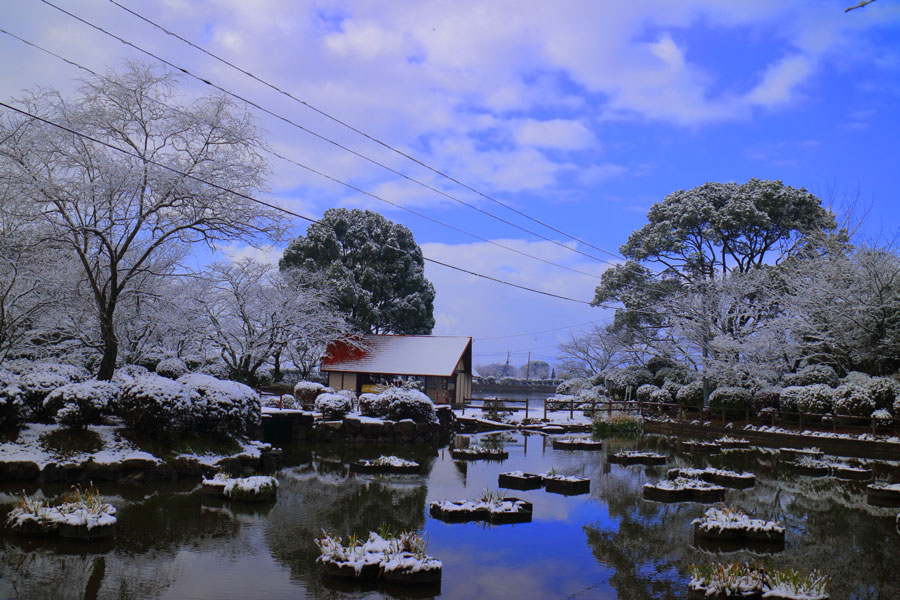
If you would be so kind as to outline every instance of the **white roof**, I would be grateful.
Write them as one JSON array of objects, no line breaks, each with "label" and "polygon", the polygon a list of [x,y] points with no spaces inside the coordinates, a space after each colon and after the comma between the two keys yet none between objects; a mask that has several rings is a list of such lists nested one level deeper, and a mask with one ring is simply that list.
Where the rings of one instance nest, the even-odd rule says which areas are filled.
[{"label": "white roof", "polygon": [[374,335],[363,336],[368,347],[361,356],[350,358],[341,357],[324,359],[321,367],[322,371],[369,373],[406,375],[452,376],[467,347],[471,344],[472,338],[459,336]]}]

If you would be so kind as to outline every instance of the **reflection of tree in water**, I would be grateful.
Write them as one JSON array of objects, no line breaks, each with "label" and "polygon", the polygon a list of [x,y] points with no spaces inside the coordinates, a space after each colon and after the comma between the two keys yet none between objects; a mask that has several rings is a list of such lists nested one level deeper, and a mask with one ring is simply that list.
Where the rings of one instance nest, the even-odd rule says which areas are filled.
[{"label": "reflection of tree in water", "polygon": [[588,543],[598,561],[617,570],[610,581],[622,598],[647,598],[682,597],[686,592],[688,564],[728,561],[771,562],[778,566],[806,570],[817,568],[833,578],[831,588],[832,597],[857,599],[900,598],[900,579],[896,574],[896,557],[900,552],[900,538],[894,530],[895,511],[871,508],[865,504],[865,484],[828,478],[818,479],[796,475],[772,461],[770,455],[746,456],[710,460],[720,465],[750,470],[757,475],[757,486],[746,491],[729,491],[727,505],[738,507],[755,516],[781,519],[789,529],[786,551],[766,556],[745,550],[718,554],[703,552],[692,547],[691,521],[703,512],[707,506],[696,504],[662,504],[642,501],[640,487],[643,481],[657,478],[637,468],[622,469],[615,466],[600,479],[599,494],[616,526],[598,523],[585,526]]},{"label": "reflection of tree in water", "polygon": [[292,470],[282,478],[278,502],[268,514],[265,535],[269,549],[275,559],[290,569],[292,578],[303,581],[311,595],[326,597],[339,596],[338,592],[325,589],[318,574],[317,556],[318,551],[313,541],[323,529],[338,535],[357,534],[362,540],[372,531],[378,531],[380,526],[386,525],[396,532],[403,530],[420,530],[424,527],[427,489],[423,476],[359,476],[343,477],[336,474],[322,472],[321,464],[314,463],[306,467]]},{"label": "reflection of tree in water", "polygon": [[114,540],[94,542],[77,542],[46,538],[37,539],[7,534],[0,538],[0,597],[79,599],[105,598],[126,599],[151,598],[159,595],[178,578],[179,570],[176,560],[179,550],[185,547],[225,550],[237,538],[239,525],[228,515],[200,509],[200,494],[181,494],[159,493],[143,500],[119,505],[117,532]]}]

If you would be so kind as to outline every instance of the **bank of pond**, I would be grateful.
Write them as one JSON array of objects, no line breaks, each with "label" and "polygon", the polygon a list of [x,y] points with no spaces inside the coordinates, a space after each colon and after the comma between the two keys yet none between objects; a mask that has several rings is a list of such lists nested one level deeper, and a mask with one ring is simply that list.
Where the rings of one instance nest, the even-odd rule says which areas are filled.
[{"label": "bank of pond", "polygon": [[[900,597],[893,564],[900,548],[896,517],[900,506],[900,462],[847,459],[809,450],[755,448],[736,437],[691,445],[690,440],[647,435],[629,439],[507,432],[456,437],[450,446],[291,441],[278,448],[280,464],[238,473],[220,472],[160,481],[120,479],[76,487],[61,481],[0,481],[0,504],[7,525],[0,534],[0,597],[55,598],[186,597],[196,590],[218,598],[325,598],[344,591],[360,597],[522,598],[559,596],[710,598],[742,597],[807,598]],[[797,467],[816,460],[827,466],[826,476]]]}]

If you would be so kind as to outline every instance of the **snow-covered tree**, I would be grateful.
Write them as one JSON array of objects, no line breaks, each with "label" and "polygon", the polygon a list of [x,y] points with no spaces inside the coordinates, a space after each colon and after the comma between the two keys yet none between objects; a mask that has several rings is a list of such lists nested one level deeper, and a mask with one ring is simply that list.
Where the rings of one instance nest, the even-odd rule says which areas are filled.
[{"label": "snow-covered tree", "polygon": [[308,271],[321,273],[330,283],[335,305],[360,332],[371,333],[429,334],[436,323],[433,316],[434,287],[425,277],[423,255],[408,228],[391,222],[375,212],[352,209],[328,209],[319,222],[310,225],[305,236],[300,236],[288,246],[280,263],[282,269],[301,267]]},{"label": "snow-covered tree", "polygon": [[572,334],[569,341],[561,343],[558,347],[562,371],[574,377],[590,377],[607,369],[621,366],[625,363],[628,356],[627,347],[622,337],[608,328],[594,323],[587,332],[579,335]]},{"label": "snow-covered tree", "polygon": [[345,321],[332,309],[320,279],[314,275],[293,271],[280,272],[276,266],[247,259],[236,262],[214,264],[198,279],[191,295],[193,309],[197,315],[202,315],[205,326],[205,341],[208,347],[215,348],[234,379],[256,384],[259,369],[274,360],[279,368],[282,358],[291,356],[292,347],[300,346],[309,351],[326,346],[327,342],[342,336],[349,330]]},{"label": "snow-covered tree", "polygon": [[204,97],[190,104],[178,104],[175,75],[144,64],[128,63],[105,79],[83,80],[77,95],[68,99],[53,89],[40,89],[26,94],[18,103],[25,111],[124,151],[128,154],[35,119],[6,113],[0,125],[0,174],[31,209],[31,218],[40,219],[45,243],[63,246],[77,259],[91,295],[103,348],[97,378],[112,378],[120,345],[116,320],[122,298],[135,288],[138,279],[148,275],[165,275],[174,272],[191,244],[279,235],[283,231],[281,214],[228,190],[251,196],[262,188],[267,166],[259,151],[259,135],[250,115],[223,96]]}]

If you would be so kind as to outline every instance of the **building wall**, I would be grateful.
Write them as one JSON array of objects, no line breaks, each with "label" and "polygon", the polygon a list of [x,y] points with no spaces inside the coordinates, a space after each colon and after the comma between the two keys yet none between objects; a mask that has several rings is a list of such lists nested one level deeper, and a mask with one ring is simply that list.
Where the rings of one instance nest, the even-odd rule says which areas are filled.
[{"label": "building wall", "polygon": [[329,373],[328,386],[336,390],[350,390],[356,392],[357,382],[357,373],[331,372]]}]

